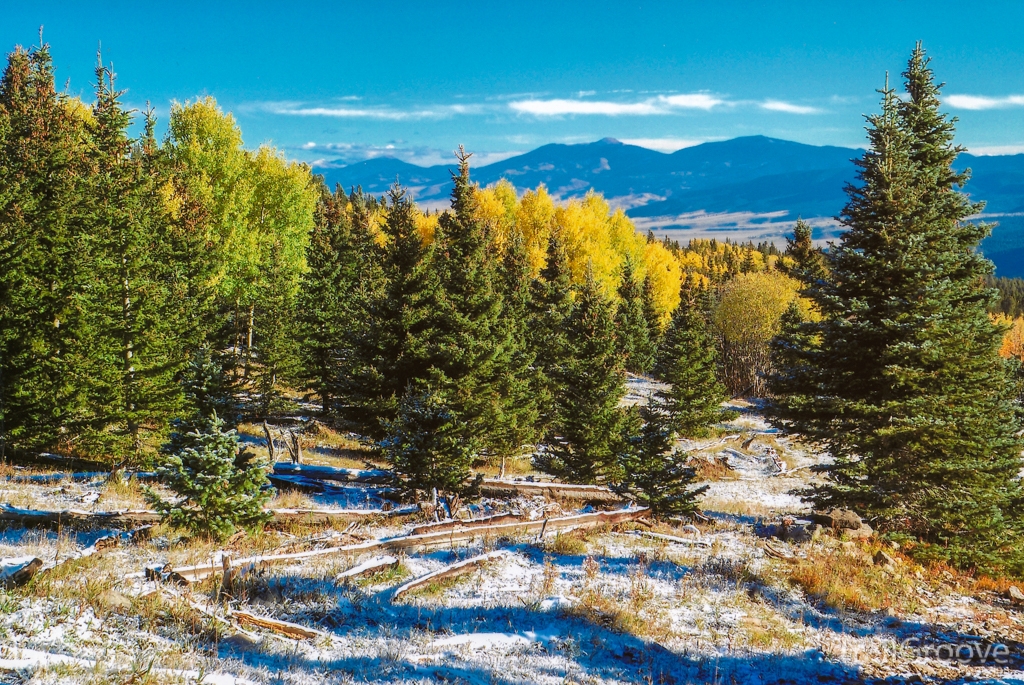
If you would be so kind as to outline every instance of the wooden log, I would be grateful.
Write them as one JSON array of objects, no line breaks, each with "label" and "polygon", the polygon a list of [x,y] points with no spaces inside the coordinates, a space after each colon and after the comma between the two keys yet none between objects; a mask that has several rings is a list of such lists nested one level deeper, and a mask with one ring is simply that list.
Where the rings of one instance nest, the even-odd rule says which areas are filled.
[{"label": "wooden log", "polygon": [[[160,522],[161,518],[159,512],[148,510],[135,510],[90,512],[81,510],[65,510],[59,511],[22,509],[0,504],[0,521],[20,524],[28,527],[45,526],[114,527],[140,525],[152,525]],[[321,522],[351,521],[377,516],[394,516],[412,512],[412,509],[396,509],[386,512],[381,510],[300,508],[296,509],[282,508],[268,510],[272,515],[272,521],[278,523],[298,521]]]},{"label": "wooden log", "polygon": [[[6,478],[6,482],[15,483],[40,484],[40,485],[53,484],[68,480],[77,482],[94,480],[102,478],[108,478],[111,474],[106,471],[92,471],[88,472],[60,472],[44,474],[26,475],[14,475]],[[121,475],[125,478],[134,478],[141,482],[149,482],[159,480],[159,476],[154,472],[126,472]]]},{"label": "wooden log", "polygon": [[23,509],[0,503],[0,521],[18,523],[27,527],[34,526],[60,526],[65,525],[108,526],[154,524],[160,522],[160,514],[154,511],[142,510],[132,510],[92,512],[71,509],[59,511]]},{"label": "wooden log", "polygon": [[540,496],[551,498],[577,500],[591,502],[621,502],[622,498],[608,488],[600,486],[545,482],[515,481],[484,478],[480,491],[481,495],[493,497]]},{"label": "wooden log", "polygon": [[378,470],[350,469],[308,464],[297,464],[282,462],[274,463],[273,474],[283,476],[303,476],[310,479],[325,480],[345,483],[390,484],[393,480],[393,475],[390,471]]},{"label": "wooden log", "polygon": [[392,556],[378,557],[362,563],[339,574],[335,579],[340,582],[349,582],[357,578],[370,576],[382,571],[396,567],[399,563],[399,558]]},{"label": "wooden log", "polygon": [[687,546],[710,547],[710,543],[700,540],[693,540],[670,535],[662,534],[645,530],[636,530],[631,532],[633,536],[650,538]]},{"label": "wooden log", "polygon": [[478,569],[487,562],[500,558],[510,556],[510,552],[506,550],[497,550],[473,557],[448,566],[410,581],[397,588],[392,595],[392,602],[401,595],[446,579],[460,576]]},{"label": "wooden log", "polygon": [[25,584],[43,567],[43,561],[35,557],[0,558],[0,587],[11,588]]},{"label": "wooden log", "polygon": [[486,526],[496,524],[522,520],[522,516],[509,513],[491,516],[469,521],[455,520],[451,520],[421,525],[413,528],[410,532],[411,535],[417,535],[431,532],[457,529],[455,528],[467,529]]},{"label": "wooden log", "polygon": [[311,639],[326,636],[323,632],[293,623],[256,615],[244,611],[234,610],[229,612],[229,617],[242,625],[251,626],[267,629],[285,635],[294,639]]},{"label": "wooden log", "polygon": [[[341,554],[352,554],[378,550],[400,551],[405,549],[444,546],[486,535],[526,535],[543,531],[548,532],[586,528],[635,520],[647,514],[649,509],[640,507],[607,512],[598,512],[540,520],[503,523],[473,528],[448,530],[374,540],[328,548],[287,554],[267,555],[237,560],[233,563],[240,569],[246,567],[244,572],[254,569],[302,562],[312,558]],[[200,581],[223,570],[218,557],[208,563],[185,567],[171,568],[149,568],[144,571],[126,575],[125,578],[146,578],[169,580],[186,583]]]}]

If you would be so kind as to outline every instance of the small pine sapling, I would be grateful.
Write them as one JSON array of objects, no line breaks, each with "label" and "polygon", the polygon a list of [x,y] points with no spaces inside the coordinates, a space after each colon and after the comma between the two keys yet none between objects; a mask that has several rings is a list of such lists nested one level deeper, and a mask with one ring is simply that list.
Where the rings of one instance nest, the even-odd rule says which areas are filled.
[{"label": "small pine sapling", "polygon": [[690,488],[696,477],[696,471],[685,463],[685,454],[675,449],[670,417],[664,410],[651,400],[639,409],[640,429],[625,443],[625,449],[620,453],[618,470],[622,479],[611,485],[611,489],[624,497],[628,497],[650,508],[653,515],[660,518],[688,514],[697,509],[696,498],[708,490],[708,485]]},{"label": "small pine sapling", "polygon": [[418,495],[436,491],[443,495],[474,496],[483,477],[472,478],[471,464],[478,453],[478,442],[464,430],[463,424],[437,391],[430,389],[419,391],[409,388],[399,403],[397,418],[384,422],[386,436],[377,443],[377,449],[390,465],[395,475],[396,486],[409,494]]},{"label": "small pine sapling", "polygon": [[194,534],[219,539],[227,538],[239,527],[258,527],[270,519],[263,506],[271,494],[262,487],[267,483],[264,461],[248,450],[240,450],[236,430],[223,431],[224,422],[214,413],[209,419],[189,422],[192,430],[185,434],[175,433],[156,474],[178,498],[166,500],[152,489],[146,489],[146,497],[167,523],[174,527],[187,529]]}]

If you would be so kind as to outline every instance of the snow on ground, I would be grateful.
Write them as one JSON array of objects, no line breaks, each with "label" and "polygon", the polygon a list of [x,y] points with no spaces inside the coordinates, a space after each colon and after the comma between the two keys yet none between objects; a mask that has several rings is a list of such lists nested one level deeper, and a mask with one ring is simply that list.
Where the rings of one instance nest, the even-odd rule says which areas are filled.
[{"label": "snow on ground", "polygon": [[[712,523],[659,529],[680,541],[642,537],[613,528],[584,533],[477,540],[450,548],[406,554],[397,570],[342,584],[336,575],[373,556],[323,557],[255,573],[238,582],[230,597],[218,597],[218,580],[146,596],[145,585],[124,577],[154,563],[188,564],[215,557],[215,545],[185,545],[165,530],[148,543],[73,562],[66,570],[26,588],[0,593],[0,683],[155,682],[292,684],[335,683],[394,683],[553,684],[673,683],[1024,682],[1024,627],[1017,610],[1004,601],[962,594],[952,582],[937,589],[900,570],[891,582],[919,587],[919,601],[894,613],[834,610],[787,580],[787,564],[766,557],[754,524],[807,510],[793,491],[811,483],[809,467],[821,459],[794,441],[779,439],[749,405],[737,404],[742,413],[720,437],[684,446],[728,464],[724,477],[711,483],[703,504]],[[45,486],[0,484],[0,501],[25,506],[101,508],[132,504],[135,494],[96,481]],[[38,531],[12,527],[0,533],[0,557],[35,555],[49,562],[66,558],[108,532]],[[393,600],[394,589],[403,582],[496,548],[510,553],[459,579]],[[316,628],[324,637],[297,641],[256,629],[239,630],[222,619],[226,607]],[[235,557],[297,544],[301,549],[336,544],[341,533],[296,531],[243,541]],[[475,514],[514,510],[534,518],[562,513],[559,504],[521,497],[511,502],[485,501]],[[381,519],[345,533],[363,539],[407,533],[415,523],[407,519]],[[920,652],[919,645],[981,650],[986,657],[969,664]],[[772,543],[799,556],[817,546],[842,551],[850,544],[828,539],[802,546]],[[770,446],[785,464],[781,473],[767,455]],[[632,393],[641,398],[648,387],[638,382]],[[83,504],[89,493],[100,493],[98,500]]]}]

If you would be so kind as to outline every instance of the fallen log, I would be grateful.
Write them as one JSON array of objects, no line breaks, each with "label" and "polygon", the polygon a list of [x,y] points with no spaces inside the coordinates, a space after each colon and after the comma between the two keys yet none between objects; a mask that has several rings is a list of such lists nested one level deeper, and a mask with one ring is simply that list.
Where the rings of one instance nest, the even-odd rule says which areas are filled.
[{"label": "fallen log", "polygon": [[285,635],[294,639],[307,639],[321,637],[327,635],[319,631],[296,624],[256,615],[244,611],[232,610],[228,612],[228,616],[240,624],[267,629]]},{"label": "fallen log", "polygon": [[[76,482],[87,481],[110,477],[111,473],[107,471],[90,471],[88,472],[60,472],[30,475],[15,475],[6,477],[6,482],[15,483],[46,484],[53,484],[68,480]],[[141,482],[150,482],[159,480],[159,475],[154,472],[126,472],[121,475],[126,479],[134,478]]]},{"label": "fallen log", "polygon": [[0,559],[0,587],[11,588],[25,584],[43,567],[43,561],[35,557],[21,557]]},{"label": "fallen log", "polygon": [[393,556],[383,556],[368,561],[358,565],[339,574],[335,579],[340,582],[348,582],[355,579],[372,575],[382,571],[396,567],[399,563],[398,558]]},{"label": "fallen log", "polygon": [[390,471],[379,470],[349,469],[318,465],[277,462],[273,468],[273,474],[280,476],[302,476],[309,479],[324,480],[346,483],[389,484],[393,482],[393,475]]},{"label": "fallen log", "polygon": [[395,590],[391,598],[393,602],[401,595],[430,585],[445,579],[452,578],[468,573],[477,569],[487,562],[511,555],[507,550],[498,550],[470,558],[427,574],[406,583]]},{"label": "fallen log", "polygon": [[417,535],[435,531],[452,530],[458,528],[466,529],[486,526],[496,524],[522,520],[522,516],[509,513],[495,515],[474,520],[466,521],[456,519],[434,523],[426,524],[415,527],[410,531],[410,535]]},{"label": "fallen log", "polygon": [[[23,509],[0,504],[0,522],[18,523],[27,527],[40,526],[79,526],[84,528],[138,526],[152,525],[160,522],[161,516],[159,512],[148,510],[104,511],[92,512],[80,510],[43,510]],[[388,511],[377,510],[351,509],[282,508],[268,510],[272,515],[272,523],[278,523],[298,521],[329,523],[339,521],[355,520],[376,516],[393,516],[414,512],[414,508],[401,508]]]},{"label": "fallen log", "polygon": [[27,527],[36,526],[63,526],[67,525],[104,526],[136,525],[153,524],[160,522],[160,514],[154,511],[140,510],[107,511],[93,512],[72,509],[59,511],[25,509],[13,507],[5,504],[0,504],[0,521],[18,523]]},{"label": "fallen log", "polygon": [[[240,575],[255,569],[300,562],[317,557],[341,554],[353,554],[376,550],[399,551],[418,547],[427,548],[452,544],[484,535],[502,536],[552,532],[592,527],[635,520],[647,514],[649,509],[640,507],[607,512],[597,512],[556,518],[493,524],[487,526],[438,531],[421,534],[371,540],[359,543],[295,553],[259,556],[233,561]],[[129,574],[124,578],[142,578],[183,583],[198,582],[223,570],[220,554],[208,563],[178,568],[164,567],[150,567],[141,572]]]},{"label": "fallen log", "polygon": [[633,536],[649,538],[687,546],[710,547],[710,543],[700,540],[693,540],[670,535],[662,534],[644,530],[636,530],[631,532]]},{"label": "fallen log", "polygon": [[561,499],[578,500],[590,502],[621,502],[622,498],[608,488],[600,486],[547,482],[513,481],[490,478],[484,479],[480,488],[480,493],[486,497],[541,496],[551,499]]}]

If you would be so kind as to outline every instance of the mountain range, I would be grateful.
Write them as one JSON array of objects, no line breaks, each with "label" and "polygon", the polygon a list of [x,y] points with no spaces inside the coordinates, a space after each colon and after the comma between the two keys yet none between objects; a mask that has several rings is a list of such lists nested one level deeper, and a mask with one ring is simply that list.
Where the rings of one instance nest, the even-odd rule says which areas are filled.
[{"label": "mountain range", "polygon": [[[505,178],[521,191],[543,184],[558,201],[580,196],[592,189],[603,194],[613,206],[622,207],[639,228],[685,242],[692,237],[713,237],[782,243],[798,216],[813,224],[817,240],[834,239],[843,229],[834,218],[846,203],[845,185],[856,181],[855,160],[862,150],[829,146],[815,146],[761,136],[752,136],[701,144],[668,154],[610,139],[577,145],[552,144],[472,170],[473,179],[486,186]],[[962,153],[957,161],[957,168],[970,167],[973,176],[965,188],[972,198],[987,202],[980,219],[999,223],[981,248],[996,265],[997,275],[1024,277],[1024,154],[1001,156],[978,156]],[[326,162],[313,167],[329,185],[360,186],[367,193],[382,194],[397,180],[405,186],[422,207],[446,207],[454,165],[420,167],[388,156],[345,165]]]}]

